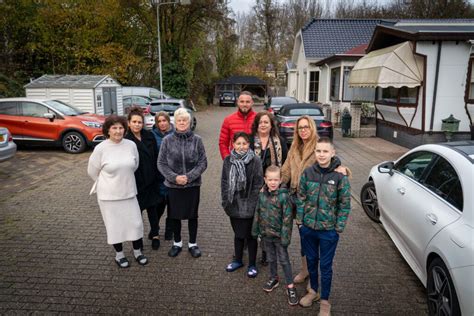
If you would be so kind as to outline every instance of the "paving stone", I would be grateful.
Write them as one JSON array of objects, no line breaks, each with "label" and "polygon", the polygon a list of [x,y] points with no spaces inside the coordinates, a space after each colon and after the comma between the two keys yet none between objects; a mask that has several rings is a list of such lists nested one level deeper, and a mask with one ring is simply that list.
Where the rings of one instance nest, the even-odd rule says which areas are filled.
[{"label": "paving stone", "polygon": [[[224,269],[233,256],[233,235],[229,220],[220,206],[220,177],[222,162],[217,147],[218,132],[223,118],[234,110],[229,108],[212,108],[196,113],[198,124],[196,132],[203,138],[210,166],[203,177],[199,218],[198,243],[203,252],[202,258],[194,259],[185,250],[177,258],[169,258],[166,253],[173,243],[163,240],[159,251],[152,251],[150,240],[144,239],[144,252],[151,262],[143,268],[132,260],[130,243],[124,243],[124,251],[131,261],[130,269],[119,269],[113,261],[114,249],[106,243],[105,230],[95,196],[88,195],[92,183],[85,172],[90,151],[79,155],[69,155],[58,149],[19,149],[17,159],[2,164],[0,202],[0,252],[5,255],[0,258],[0,314],[14,313],[25,314],[36,312],[40,314],[151,314],[241,314],[245,315],[292,314],[316,314],[319,308],[318,303],[308,309],[288,306],[283,286],[268,295],[261,288],[268,277],[269,267],[259,267],[260,273],[256,279],[247,279],[245,269],[227,274]],[[356,201],[360,188],[366,180],[370,167],[378,162],[396,158],[407,149],[375,138],[362,139],[342,138],[336,133],[336,147],[343,164],[351,168],[354,174],[351,180],[353,196],[353,208],[346,231],[342,234],[335,259],[332,298],[334,315],[423,315],[427,313],[424,288],[382,229],[369,221]],[[294,275],[300,267],[299,240],[295,228],[289,250]],[[187,222],[183,221],[183,243],[188,243]],[[147,214],[143,212],[145,237],[149,229]],[[304,285],[297,285],[299,295],[304,295]],[[164,217],[161,223],[163,233]]]}]

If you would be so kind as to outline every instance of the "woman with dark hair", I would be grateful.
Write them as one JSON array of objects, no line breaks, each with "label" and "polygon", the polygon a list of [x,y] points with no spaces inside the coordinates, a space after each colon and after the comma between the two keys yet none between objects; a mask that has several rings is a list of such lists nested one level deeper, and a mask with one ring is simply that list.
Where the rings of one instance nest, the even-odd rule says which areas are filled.
[{"label": "woman with dark hair", "polygon": [[127,241],[132,241],[135,260],[141,265],[148,264],[148,259],[142,254],[143,240],[143,224],[139,205],[136,197],[137,190],[134,173],[139,164],[139,156],[136,145],[131,141],[123,138],[127,125],[126,119],[112,114],[105,121],[103,127],[103,133],[107,139],[95,147],[89,159],[88,168],[88,174],[95,181],[90,194],[97,193],[97,197],[99,206],[107,232],[107,242],[113,245],[116,252],[115,261],[120,268],[128,268],[130,264],[123,252],[122,242]]},{"label": "woman with dark hair", "polygon": [[201,252],[197,244],[198,213],[200,198],[201,175],[207,168],[207,159],[204,146],[201,137],[195,134],[190,129],[191,116],[186,109],[180,108],[174,112],[174,116],[176,129],[172,134],[164,138],[160,148],[158,163],[158,168],[165,178],[165,184],[168,188],[169,208],[170,221],[172,222],[174,243],[168,253],[169,257],[175,257],[181,252],[183,245],[181,238],[181,220],[188,220],[189,239],[188,250],[193,258],[197,258],[201,256]]},{"label": "woman with dark hair", "polygon": [[144,129],[144,116],[141,107],[132,107],[128,115],[128,129],[125,138],[134,142],[137,148],[139,156],[139,164],[138,168],[135,172],[135,178],[138,192],[137,197],[141,211],[146,209],[150,226],[150,231],[148,235],[148,239],[152,240],[152,249],[158,250],[160,246],[159,227],[159,221],[158,204],[164,200],[159,191],[159,179],[162,177],[157,168],[158,152],[156,140],[152,133]]},{"label": "woman with dark hair", "polygon": [[[164,138],[174,132],[174,128],[170,121],[170,117],[168,113],[164,111],[161,111],[155,114],[155,124],[152,129],[153,136],[154,136],[157,144],[158,154],[160,150],[161,144]],[[161,218],[164,212],[165,208],[167,209],[167,216],[165,226],[165,240],[173,240],[173,234],[169,215],[168,198],[168,190],[164,182],[164,178],[160,172],[160,177],[158,181],[159,185],[160,194],[163,198],[158,205],[158,223]]]},{"label": "woman with dark hair", "polygon": [[247,277],[252,278],[257,277],[258,271],[256,266],[257,244],[257,240],[253,238],[251,232],[254,215],[258,199],[258,193],[263,185],[263,178],[262,165],[260,160],[250,148],[250,136],[243,132],[236,132],[233,137],[233,149],[230,154],[224,160],[221,179],[221,196],[223,209],[229,217],[234,233],[234,260],[226,266],[226,272],[232,272],[243,267],[243,253],[245,241],[247,242],[249,262],[247,270]]},{"label": "woman with dark hair", "polygon": [[280,167],[284,165],[288,152],[286,142],[279,134],[276,120],[273,114],[267,111],[262,111],[257,114],[252,126],[252,133],[250,146],[261,160],[264,174],[267,166],[274,165]]},{"label": "woman with dark hair", "polygon": [[[273,114],[267,111],[262,111],[257,114],[252,125],[252,131],[250,147],[260,159],[262,163],[263,173],[264,175],[267,167],[274,165],[281,168],[287,157],[288,149],[285,141],[279,134],[276,120]],[[264,245],[261,245],[262,251],[261,264],[265,266],[267,263],[267,258]]]}]

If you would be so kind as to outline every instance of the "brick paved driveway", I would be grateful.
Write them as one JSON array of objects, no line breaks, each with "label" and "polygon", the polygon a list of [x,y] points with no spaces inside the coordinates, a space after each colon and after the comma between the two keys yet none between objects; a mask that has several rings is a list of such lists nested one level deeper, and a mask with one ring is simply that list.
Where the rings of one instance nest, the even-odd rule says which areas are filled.
[{"label": "brick paved driveway", "polygon": [[[223,270],[231,257],[233,237],[229,222],[219,205],[219,183],[222,163],[217,148],[218,132],[222,118],[233,110],[215,108],[197,113],[198,123],[197,133],[204,138],[210,166],[204,176],[201,200],[198,242],[203,251],[203,257],[195,260],[185,251],[176,258],[170,258],[166,255],[170,242],[163,242],[159,251],[152,251],[149,240],[145,240],[145,253],[149,256],[150,264],[144,268],[133,262],[129,270],[119,270],[113,261],[113,248],[106,244],[105,231],[95,198],[88,195],[91,183],[86,174],[87,159],[90,152],[78,156],[66,155],[60,150],[37,150],[19,151],[17,160],[9,163],[13,169],[4,169],[0,174],[2,184],[0,206],[0,314],[37,312],[46,313],[183,314],[317,314],[318,304],[309,309],[288,306],[282,286],[269,295],[260,288],[266,280],[268,268],[262,268],[258,277],[250,281],[241,270],[230,274]],[[372,314],[409,315],[427,314],[423,287],[385,234],[368,220],[357,203],[353,203],[354,209],[346,232],[342,235],[335,261],[332,301],[334,315]],[[294,271],[300,267],[295,229],[294,242],[290,247]],[[131,245],[127,243],[125,250],[130,259]],[[351,158],[342,157],[345,164],[350,165]],[[188,239],[185,232],[183,239],[186,244]],[[351,144],[345,144],[347,151]]]}]

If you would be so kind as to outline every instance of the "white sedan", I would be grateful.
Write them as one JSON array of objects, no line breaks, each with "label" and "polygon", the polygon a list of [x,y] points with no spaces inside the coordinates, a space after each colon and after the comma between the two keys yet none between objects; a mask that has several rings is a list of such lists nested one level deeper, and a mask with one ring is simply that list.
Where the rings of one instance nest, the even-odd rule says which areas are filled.
[{"label": "white sedan", "polygon": [[365,212],[373,220],[381,223],[402,255],[426,288],[428,305],[430,315],[474,315],[474,141],[423,145],[413,149],[394,162],[386,162],[372,168],[367,182],[361,190],[361,202]]}]

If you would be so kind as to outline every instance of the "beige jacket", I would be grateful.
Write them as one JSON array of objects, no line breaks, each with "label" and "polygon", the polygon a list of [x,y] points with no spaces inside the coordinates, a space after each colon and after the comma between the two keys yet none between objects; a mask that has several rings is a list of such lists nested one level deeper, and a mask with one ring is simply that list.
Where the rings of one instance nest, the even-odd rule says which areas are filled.
[{"label": "beige jacket", "polygon": [[282,168],[282,183],[286,183],[288,187],[291,194],[296,193],[299,187],[300,178],[304,170],[308,167],[312,165],[316,162],[316,156],[314,151],[310,151],[310,153],[303,157],[301,157],[300,153],[292,147],[289,152],[286,160]]}]

